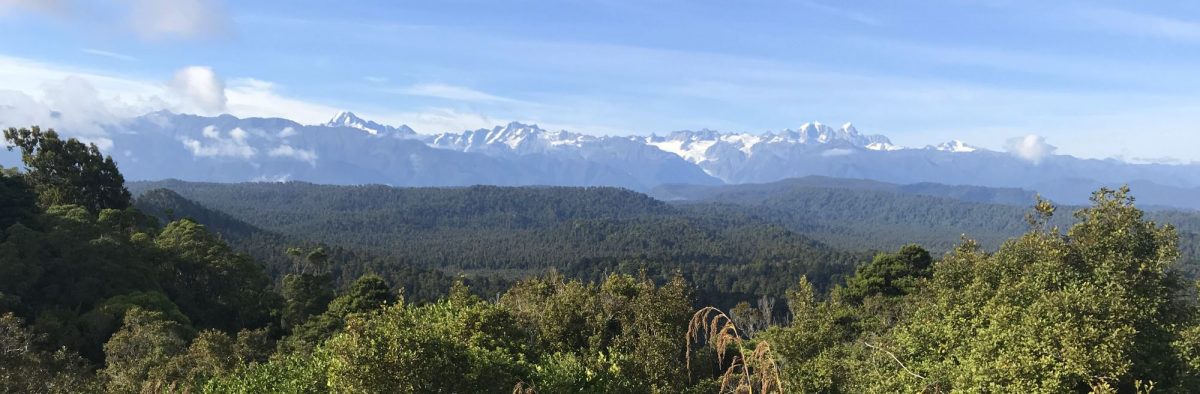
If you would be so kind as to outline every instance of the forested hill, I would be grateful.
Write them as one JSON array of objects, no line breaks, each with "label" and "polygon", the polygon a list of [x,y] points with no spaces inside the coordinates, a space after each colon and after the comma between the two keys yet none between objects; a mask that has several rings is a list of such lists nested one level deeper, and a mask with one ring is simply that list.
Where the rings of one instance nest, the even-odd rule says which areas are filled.
[{"label": "forested hill", "polygon": [[154,189],[140,193],[134,201],[134,206],[142,212],[158,218],[164,223],[186,218],[199,222],[218,234],[235,249],[244,253],[263,263],[267,273],[273,278],[280,279],[294,270],[294,258],[288,255],[288,248],[302,246],[321,247],[335,264],[328,268],[339,287],[344,287],[364,274],[373,273],[382,276],[394,287],[403,289],[405,294],[415,301],[427,301],[435,299],[446,292],[452,284],[455,277],[440,270],[418,268],[360,250],[321,243],[262,229],[223,212],[211,209],[181,196],[177,193],[168,189]]},{"label": "forested hill", "polygon": [[[656,197],[676,199],[668,204],[635,192],[614,188],[532,187],[398,188],[383,186],[330,186],[295,182],[223,184],[172,181],[131,183],[133,192],[162,187],[271,231],[370,252],[407,264],[441,269],[521,273],[551,267],[594,274],[614,267],[617,261],[650,260],[661,262],[736,265],[759,261],[807,260],[846,262],[847,258],[811,241],[817,241],[859,256],[912,243],[921,244],[940,254],[953,248],[965,236],[990,249],[1030,228],[1025,218],[1036,198],[1033,191],[932,184],[899,185],[865,180],[807,177],[772,183],[719,186],[671,186],[655,190]],[[1180,228],[1185,270],[1197,266],[1200,214],[1178,211],[1148,212],[1151,218]],[[1078,207],[1062,206],[1050,223],[1066,228],[1075,220],[1071,214]]]},{"label": "forested hill", "polygon": [[[675,202],[681,208],[707,212],[732,211],[767,218],[779,224],[840,248],[892,249],[908,243],[919,243],[936,251],[946,251],[952,248],[965,236],[980,242],[991,250],[1004,240],[1029,229],[1024,217],[1035,201],[1035,194],[1007,189],[994,189],[927,184],[902,186],[869,181],[822,178],[803,178],[767,184],[734,185],[721,187],[673,187],[670,193],[680,199]],[[1066,223],[1071,215],[1059,215],[1057,222]],[[1064,207],[1063,213],[1071,212],[1069,207]]]},{"label": "forested hill", "polygon": [[[951,250],[965,237],[977,241],[988,250],[998,248],[1003,241],[1028,231],[1026,216],[1035,202],[1036,194],[1025,190],[930,184],[899,185],[874,181],[817,177],[806,177],[770,183],[717,186],[672,185],[662,187],[651,193],[661,198],[671,198],[678,208],[713,214],[747,215],[766,219],[834,247],[850,250],[891,250],[910,243],[918,243],[938,253]],[[1174,225],[1179,231],[1183,262],[1178,266],[1192,277],[1200,276],[1200,213],[1180,210],[1158,210],[1145,213],[1149,219]],[[1083,207],[1060,206],[1050,223],[1066,229],[1077,220],[1072,214]]]},{"label": "forested hill", "polygon": [[968,202],[1010,205],[1026,207],[1033,202],[1037,194],[1033,191],[1016,188],[1005,188],[964,185],[951,185],[927,182],[910,184],[897,184],[864,179],[837,178],[821,176],[796,177],[768,183],[754,183],[730,185],[697,185],[675,184],[660,185],[649,192],[651,196],[668,201],[689,201],[736,198],[741,199],[751,199],[754,195],[765,196],[793,190],[819,188],[885,192],[920,196],[939,197]]},{"label": "forested hill", "polygon": [[[227,213],[253,226],[303,242],[325,244],[380,258],[378,264],[363,268],[383,274],[393,267],[437,269],[450,274],[465,273],[474,278],[516,278],[553,268],[573,277],[599,278],[608,273],[642,271],[664,279],[680,269],[706,293],[779,294],[802,275],[809,275],[821,287],[869,258],[869,254],[836,250],[762,218],[740,214],[717,214],[678,208],[638,193],[616,188],[522,187],[400,188],[381,186],[329,186],[295,182],[224,184],[167,181],[129,184],[135,195],[152,189],[168,189],[204,206]],[[248,252],[272,247],[230,240]],[[348,272],[351,279],[360,272]]]}]

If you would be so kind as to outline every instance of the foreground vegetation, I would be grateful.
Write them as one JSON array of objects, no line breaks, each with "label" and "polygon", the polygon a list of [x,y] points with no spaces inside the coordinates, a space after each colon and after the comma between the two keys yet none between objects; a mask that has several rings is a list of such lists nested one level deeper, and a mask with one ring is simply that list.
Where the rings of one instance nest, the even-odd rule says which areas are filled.
[{"label": "foreground vegetation", "polygon": [[[1039,201],[1026,219],[1028,231],[990,252],[967,238],[940,257],[915,244],[879,254],[844,279],[797,277],[783,298],[764,297],[723,310],[698,307],[694,275],[684,267],[668,277],[617,271],[586,280],[555,272],[522,279],[492,296],[480,297],[460,280],[442,294],[416,300],[393,279],[367,273],[343,285],[332,274],[348,255],[314,247],[286,248],[287,264],[266,265],[237,252],[193,218],[163,222],[134,208],[117,167],[94,147],[46,131],[9,129],[4,137],[22,151],[27,169],[0,175],[0,392],[533,392],[700,393],[721,392],[1187,392],[1200,385],[1200,319],[1196,290],[1174,268],[1181,251],[1175,228],[1154,223],[1135,207],[1128,189],[1098,191],[1065,230],[1057,226],[1055,206]],[[818,280],[835,282],[827,292],[813,285]]]}]

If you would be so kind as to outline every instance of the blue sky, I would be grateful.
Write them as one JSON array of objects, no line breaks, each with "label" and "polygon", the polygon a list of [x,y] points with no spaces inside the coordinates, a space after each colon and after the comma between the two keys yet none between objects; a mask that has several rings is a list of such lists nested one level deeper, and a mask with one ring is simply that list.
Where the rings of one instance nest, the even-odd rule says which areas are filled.
[{"label": "blue sky", "polygon": [[1078,156],[1164,162],[1200,160],[1200,2],[880,1],[390,1],[0,0],[0,110],[0,124],[39,119],[16,111],[35,107],[78,112],[78,133],[88,134],[86,123],[156,109],[249,116],[283,116],[307,123],[321,122],[342,108],[388,123],[404,123],[426,133],[483,127],[514,120],[596,134],[639,134],[701,128],[753,132],[791,128],[812,120],[834,125],[852,121],[862,132],[887,134],[899,145],[922,146],[955,138],[999,151],[1012,138],[1035,133],[1064,153]]}]

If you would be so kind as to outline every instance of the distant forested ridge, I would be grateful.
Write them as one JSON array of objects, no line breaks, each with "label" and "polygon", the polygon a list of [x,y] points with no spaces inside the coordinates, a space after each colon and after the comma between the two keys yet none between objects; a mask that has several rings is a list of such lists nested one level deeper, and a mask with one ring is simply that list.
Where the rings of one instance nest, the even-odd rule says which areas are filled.
[{"label": "distant forested ridge", "polygon": [[[958,245],[964,236],[977,242],[987,249],[996,249],[1003,242],[1028,230],[1027,212],[1036,201],[1036,193],[1024,190],[931,184],[900,185],[864,180],[808,177],[763,184],[716,186],[673,185],[660,187],[650,194],[671,200],[682,209],[724,215],[743,215],[761,218],[837,248],[851,250],[892,250],[910,243],[918,243],[938,253],[949,251]],[[1155,210],[1146,213],[1151,219],[1176,226],[1182,240],[1183,262],[1179,268],[1188,271],[1191,278],[1200,278],[1200,242],[1200,211]],[[1051,224],[1066,228],[1078,220],[1070,215],[1056,215]],[[1074,211],[1084,207],[1061,206],[1060,211]]]},{"label": "distant forested ridge", "polygon": [[[440,270],[451,274],[466,273],[475,278],[509,279],[554,269],[574,278],[599,279],[612,272],[634,273],[645,270],[664,281],[680,269],[707,293],[782,294],[791,281],[803,275],[824,279],[846,274],[870,254],[846,252],[832,248],[759,218],[682,210],[642,194],[618,188],[521,187],[397,188],[382,186],[329,186],[297,182],[225,184],[168,181],[132,184],[134,193],[145,191],[136,204],[146,212],[163,212],[167,209],[156,206],[162,187],[274,233],[284,234],[300,242],[320,243],[380,258],[379,266],[346,269],[350,279],[366,271],[388,276],[389,266]],[[229,234],[232,243],[253,251],[267,251],[271,246],[246,244],[236,227]]]},{"label": "distant forested ridge", "polygon": [[[810,177],[765,184],[718,186],[664,186],[650,193],[668,202],[618,188],[525,187],[395,188],[384,186],[343,186],[315,185],[301,182],[222,184],[173,181],[132,183],[134,192],[162,187],[273,231],[397,258],[420,267],[481,272],[510,271],[526,272],[552,267],[589,279],[633,261],[650,261],[653,268],[665,262],[690,265],[698,271],[757,262],[769,265],[788,260],[814,266],[814,272],[837,273],[844,264],[864,261],[866,255],[916,242],[939,254],[951,250],[965,236],[990,249],[1028,229],[1026,215],[1037,194],[1024,190],[929,184],[897,185],[873,181]],[[1184,261],[1180,268],[1193,273],[1200,264],[1194,240],[1200,238],[1200,214],[1181,211],[1152,211],[1150,217],[1177,225],[1183,239]],[[752,279],[717,279],[750,293],[781,290],[777,285],[756,289]],[[1065,228],[1075,220],[1068,215],[1054,217],[1055,224]],[[823,289],[823,280],[813,279]]]}]

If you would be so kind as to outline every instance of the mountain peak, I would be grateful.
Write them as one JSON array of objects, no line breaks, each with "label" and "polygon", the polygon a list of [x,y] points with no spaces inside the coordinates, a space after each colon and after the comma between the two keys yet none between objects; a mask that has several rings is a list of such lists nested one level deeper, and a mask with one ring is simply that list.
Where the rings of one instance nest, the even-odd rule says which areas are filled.
[{"label": "mountain peak", "polygon": [[331,118],[331,120],[326,124],[332,126],[347,126],[366,123],[365,121],[349,111],[342,111]]},{"label": "mountain peak", "polygon": [[506,127],[511,128],[530,128],[537,129],[539,128],[537,124],[529,124],[523,123],[519,121],[510,121]]},{"label": "mountain peak", "polygon": [[980,148],[967,144],[960,140],[954,139],[934,146],[932,145],[926,147],[926,149],[948,152],[959,153],[965,153],[977,151]]},{"label": "mountain peak", "polygon": [[851,135],[855,135],[859,134],[857,130],[853,125],[852,122],[846,122],[846,123],[842,125],[841,129]]},{"label": "mountain peak", "polygon": [[372,135],[388,134],[405,135],[411,135],[416,133],[412,129],[407,126],[403,125],[399,127],[388,126],[372,121],[364,120],[353,113],[349,111],[341,111],[323,126],[332,127],[347,127],[362,130]]}]

